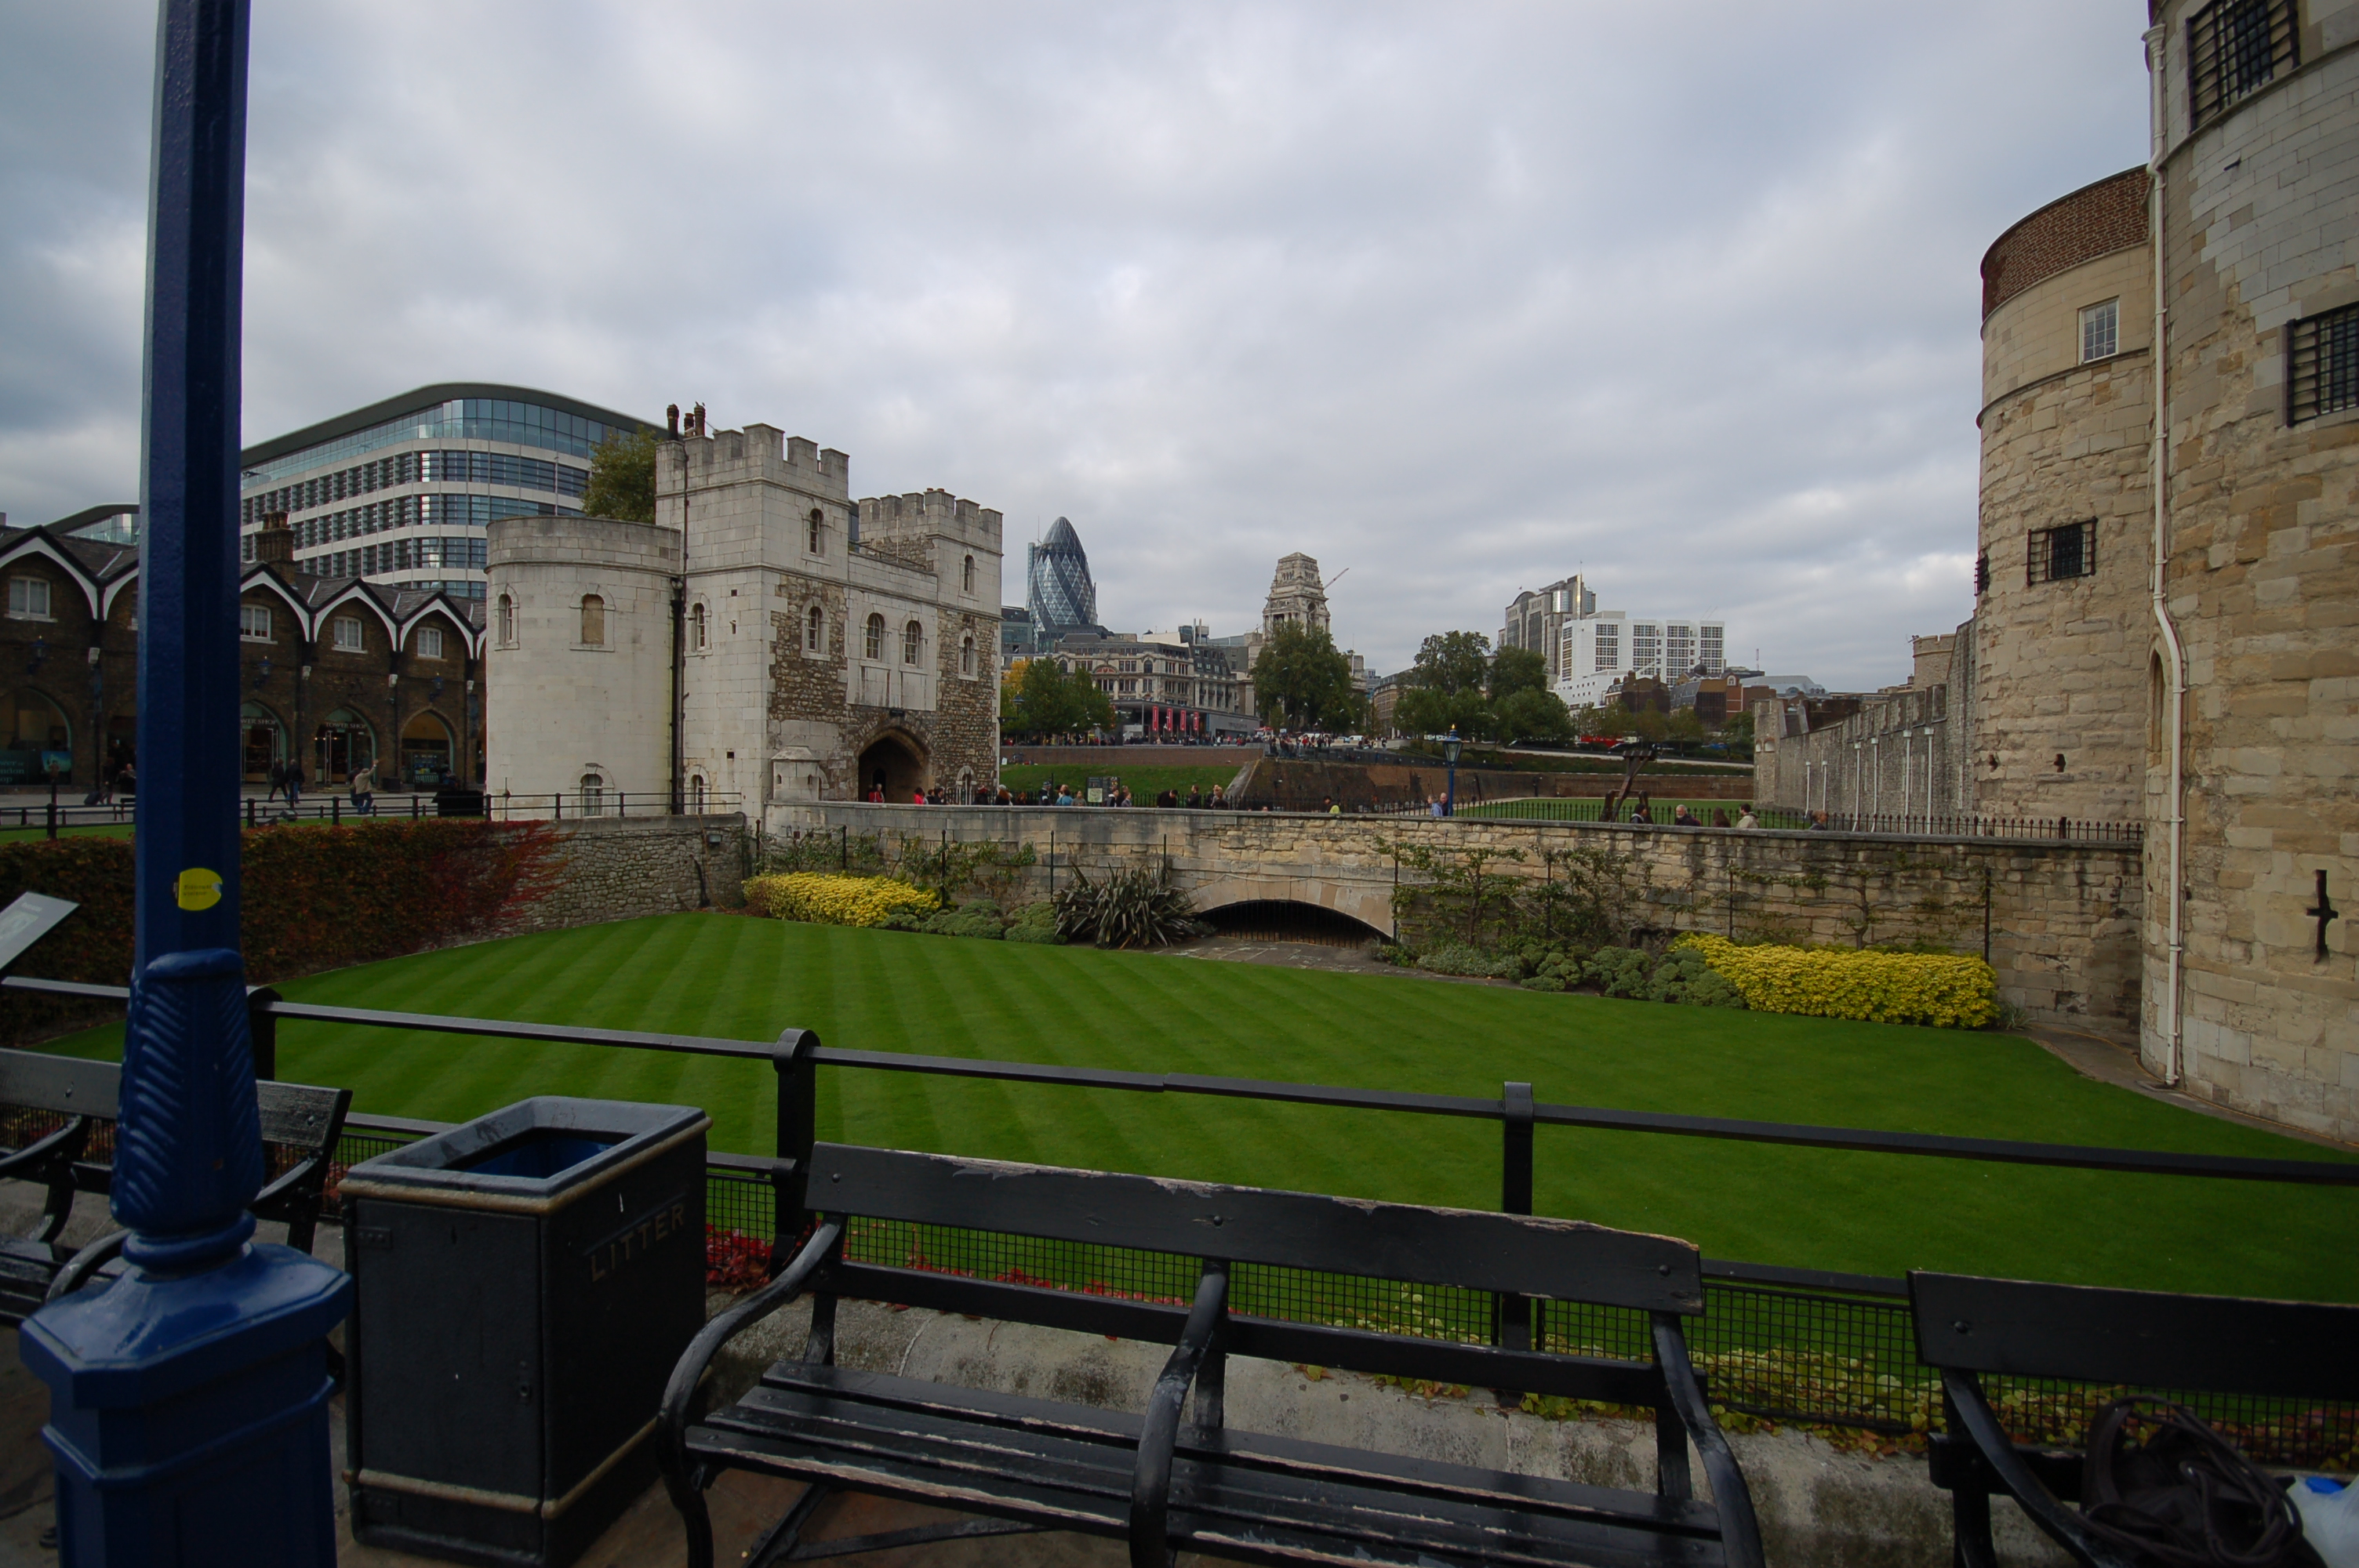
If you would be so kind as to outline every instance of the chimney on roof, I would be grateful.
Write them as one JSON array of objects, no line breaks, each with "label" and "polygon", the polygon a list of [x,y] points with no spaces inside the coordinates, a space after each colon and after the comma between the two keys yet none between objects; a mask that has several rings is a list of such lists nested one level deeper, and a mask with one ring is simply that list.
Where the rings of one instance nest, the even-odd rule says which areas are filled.
[{"label": "chimney on roof", "polygon": [[273,563],[291,565],[294,552],[293,537],[288,513],[282,511],[265,514],[262,529],[255,535],[254,558],[256,563]]}]

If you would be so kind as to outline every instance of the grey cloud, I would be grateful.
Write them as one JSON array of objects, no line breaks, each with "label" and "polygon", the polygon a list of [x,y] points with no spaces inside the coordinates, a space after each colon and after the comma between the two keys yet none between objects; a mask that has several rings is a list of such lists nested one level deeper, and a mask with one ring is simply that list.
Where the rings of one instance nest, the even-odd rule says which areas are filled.
[{"label": "grey cloud", "polygon": [[[1276,556],[1299,547],[1352,574],[1335,595],[1338,634],[1388,669],[1430,631],[1492,628],[1508,595],[1583,566],[1612,606],[1722,613],[1734,648],[1843,684],[1894,679],[1908,633],[1947,629],[1971,609],[1979,254],[2017,216],[2143,155],[2137,0],[1932,8],[1872,5],[841,7],[258,3],[250,152],[246,431],[256,439],[429,380],[485,378],[543,385],[653,416],[667,401],[702,399],[726,425],[758,418],[850,450],[863,493],[942,484],[1006,511],[1016,541],[1064,514],[1081,527],[1114,622],[1149,627],[1200,614],[1226,629],[1255,616]],[[81,6],[0,20],[0,179],[23,220],[0,253],[0,504],[19,518],[57,514],[134,483],[147,28]]]}]

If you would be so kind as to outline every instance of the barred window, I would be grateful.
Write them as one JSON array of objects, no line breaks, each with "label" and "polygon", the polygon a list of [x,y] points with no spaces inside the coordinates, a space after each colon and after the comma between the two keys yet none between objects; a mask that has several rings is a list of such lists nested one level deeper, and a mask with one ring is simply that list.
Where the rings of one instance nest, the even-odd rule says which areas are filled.
[{"label": "barred window", "polygon": [[2048,581],[2094,575],[2095,564],[2094,518],[2046,529],[2035,530],[2028,535],[2027,581],[2029,586]]},{"label": "barred window", "polygon": [[2299,64],[2299,33],[2295,0],[2214,0],[2190,18],[2188,26],[2191,124],[2199,127],[2235,103]]},{"label": "barred window", "polygon": [[2287,333],[2288,424],[2294,424],[2359,405],[2359,304],[2288,323]]},{"label": "barred window", "polygon": [[2113,356],[2118,351],[2118,298],[2083,308],[2079,313],[2081,334],[2081,362],[2086,362]]}]

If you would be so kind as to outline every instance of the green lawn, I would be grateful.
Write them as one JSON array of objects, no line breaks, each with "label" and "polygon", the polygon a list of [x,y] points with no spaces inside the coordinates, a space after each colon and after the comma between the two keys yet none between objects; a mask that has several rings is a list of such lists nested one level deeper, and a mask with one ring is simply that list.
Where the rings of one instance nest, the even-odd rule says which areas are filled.
[{"label": "green lawn", "polygon": [[[312,978],[282,988],[299,1000],[766,1039],[799,1024],[840,1046],[1484,1095],[1527,1079],[1544,1101],[1972,1135],[2299,1158],[2332,1157],[2314,1147],[2171,1108],[2085,1079],[2024,1038],[1694,1009],[1428,980],[814,926],[706,914],[651,918],[452,949]],[[2359,1195],[2344,1189],[2063,1171],[1548,1128],[1538,1131],[1537,1198],[1541,1212],[1690,1237],[1713,1257],[1888,1274],[1918,1266],[2091,1282],[2359,1302]],[[829,1069],[820,1079],[822,1135],[879,1144],[1479,1207],[1497,1202],[1497,1128],[1469,1120]],[[704,1106],[720,1148],[764,1151],[772,1134],[767,1066],[648,1053],[538,1045],[288,1023],[280,1032],[283,1077],[353,1086],[358,1110],[456,1120],[533,1093],[561,1092]],[[119,1050],[119,1029],[58,1043],[88,1054]]]},{"label": "green lawn", "polygon": [[[134,825],[127,821],[119,824],[112,823],[60,827],[60,837],[94,837],[128,838],[132,836]],[[22,828],[12,826],[0,829],[0,841],[18,841],[47,838],[46,825]]]},{"label": "green lawn", "polygon": [[1000,782],[1018,795],[1036,796],[1044,780],[1071,784],[1077,798],[1082,798],[1090,777],[1117,777],[1132,790],[1136,805],[1148,805],[1164,789],[1176,789],[1183,799],[1191,784],[1208,795],[1215,784],[1227,788],[1239,771],[1236,765],[1209,765],[1125,766],[1111,761],[1103,763],[1005,766],[1000,770]]}]

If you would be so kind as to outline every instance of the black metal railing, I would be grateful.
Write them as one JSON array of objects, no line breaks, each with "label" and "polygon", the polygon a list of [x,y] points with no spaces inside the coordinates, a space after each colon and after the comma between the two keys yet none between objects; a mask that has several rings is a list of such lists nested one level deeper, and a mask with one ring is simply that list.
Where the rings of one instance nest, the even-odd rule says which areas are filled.
[{"label": "black metal railing", "polygon": [[[1536,1102],[1529,1084],[1507,1083],[1497,1098],[827,1048],[810,1032],[790,1028],[772,1043],[287,1002],[261,988],[249,1000],[258,1073],[275,1076],[278,1024],[294,1022],[729,1057],[770,1064],[775,1076],[777,1135],[772,1156],[714,1153],[708,1158],[709,1265],[716,1281],[745,1282],[802,1237],[810,1221],[805,1202],[819,1068],[858,1069],[1149,1094],[1176,1094],[1496,1121],[1501,1129],[1502,1212],[1531,1214],[1536,1129],[1549,1126],[1807,1147],[1851,1152],[2146,1174],[2359,1188],[2359,1161],[2256,1158],[1828,1127]],[[1940,1424],[1939,1379],[1919,1361],[1904,1281],[1707,1260],[1704,1314],[1690,1324],[1690,1345],[1717,1404],[1749,1416],[1905,1434]],[[1263,1268],[1234,1281],[1239,1310],[1299,1321],[1375,1327],[1484,1344],[1523,1334],[1550,1350],[1594,1349],[1643,1359],[1649,1353],[1644,1314],[1568,1303],[1527,1303],[1469,1291]],[[847,1253],[854,1259],[1152,1300],[1187,1301],[1194,1287],[1196,1260],[1021,1237],[860,1219],[847,1229]],[[2321,1465],[2359,1449],[2359,1406],[2196,1396],[2190,1400],[2268,1463]],[[1993,1397],[2026,1433],[2068,1442],[2111,1390],[2041,1379],[1998,1380]],[[337,1150],[340,1167],[440,1129],[447,1124],[353,1115]],[[125,989],[10,977],[0,989],[127,1000]]]},{"label": "black metal railing", "polygon": [[[1852,833],[1946,838],[1995,838],[2114,844],[2136,847],[2144,841],[2142,822],[2062,817],[2008,817],[1922,812],[1882,814],[1809,811],[1757,805],[1750,808],[1760,829],[1793,831],[1818,829]],[[1534,796],[1477,803],[1459,802],[1455,815],[1477,817],[1593,823],[1603,820],[1603,799]],[[1748,806],[1742,801],[1692,800],[1686,803],[1701,822],[1684,825],[1674,822],[1675,807],[1658,801],[1647,806],[1649,820],[1636,826],[1733,827]],[[1614,820],[1632,823],[1636,802],[1624,801]],[[1420,808],[1384,807],[1386,811],[1413,813]]]},{"label": "black metal railing", "polygon": [[[244,796],[239,804],[240,821],[249,829],[292,822],[324,822],[332,825],[387,818],[415,820],[441,816],[488,817],[499,820],[580,819],[585,817],[639,817],[737,813],[744,807],[741,794],[708,792],[679,795],[660,792],[574,792],[567,794],[506,795],[379,792],[363,804],[337,790],[300,796],[292,805],[282,797]],[[60,829],[137,824],[136,798],[127,795],[117,802],[95,805],[31,802],[0,805],[0,830]]]}]

